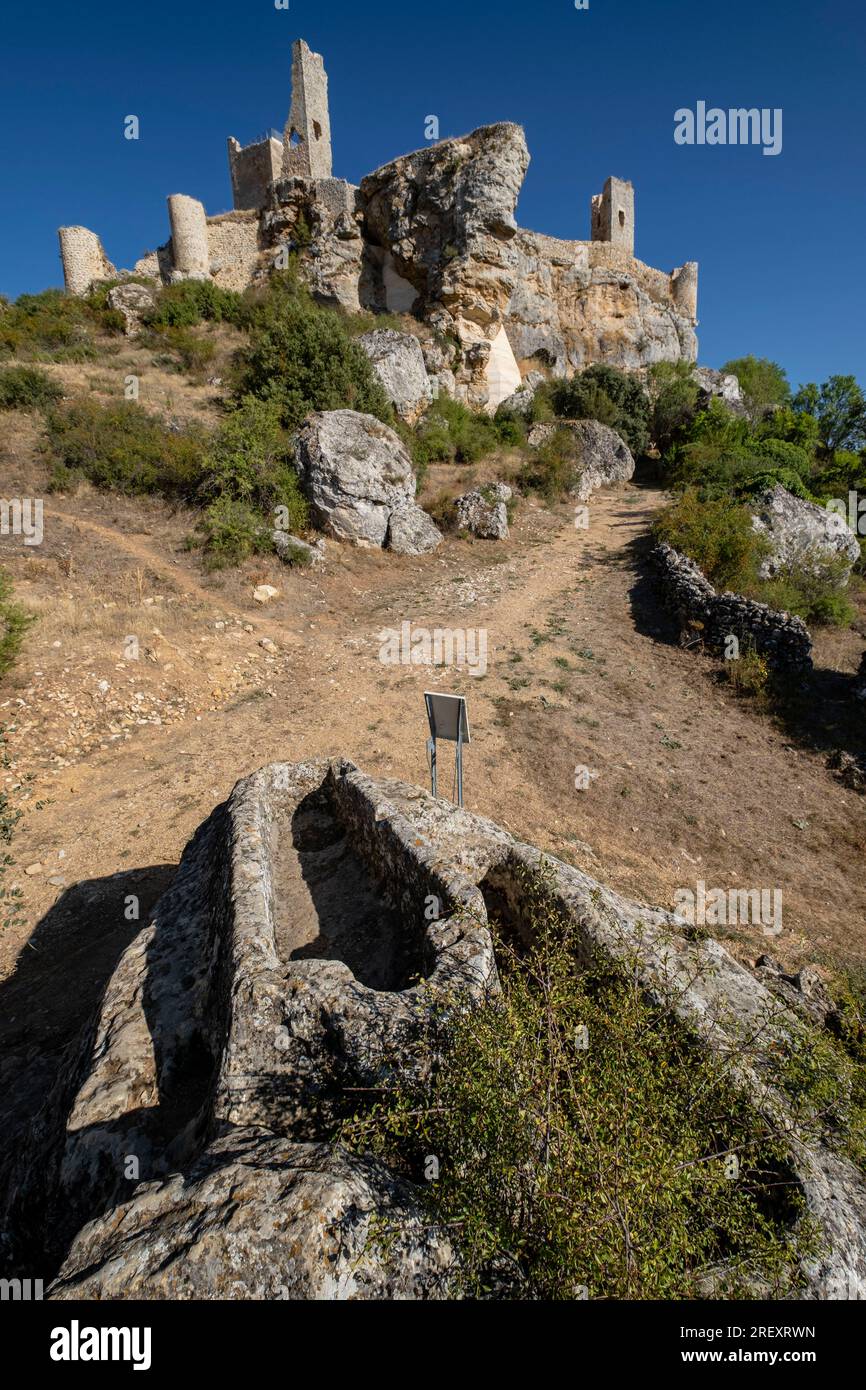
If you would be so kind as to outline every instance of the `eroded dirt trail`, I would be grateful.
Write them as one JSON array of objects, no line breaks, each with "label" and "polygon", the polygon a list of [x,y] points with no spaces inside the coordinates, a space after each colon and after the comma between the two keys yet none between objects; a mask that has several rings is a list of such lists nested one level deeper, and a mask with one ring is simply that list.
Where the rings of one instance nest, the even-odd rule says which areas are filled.
[{"label": "eroded dirt trail", "polygon": [[[175,864],[189,835],[238,778],[271,759],[296,760],[343,753],[371,772],[426,783],[424,688],[455,690],[468,695],[473,742],[466,754],[465,803],[634,897],[671,907],[677,887],[779,887],[784,893],[784,933],[776,940],[739,928],[727,939],[746,958],[766,949],[792,962],[829,955],[866,957],[863,800],[834,782],[818,754],[796,750],[768,718],[712,681],[713,662],[671,645],[649,586],[641,582],[638,550],[661,495],[628,485],[593,499],[590,530],[576,530],[569,515],[525,505],[507,547],[450,541],[432,556],[411,560],[331,548],[324,574],[281,572],[282,598],[265,612],[176,568],[161,537],[121,535],[97,520],[100,542],[171,578],[176,590],[194,600],[196,622],[243,618],[252,654],[264,633],[281,649],[268,663],[267,688],[168,726],[150,725],[74,765],[39,771],[34,793],[51,803],[28,814],[15,847],[19,867],[38,861],[43,871],[20,879],[26,894],[26,926],[3,943],[3,970],[8,974],[33,927],[51,911],[32,944],[48,954],[72,949],[80,926],[82,891],[111,939],[123,943],[133,926],[123,916],[133,870],[148,884],[152,867]],[[382,662],[383,631],[411,627],[485,630],[488,666],[484,675]],[[449,791],[450,751],[443,751],[439,790]],[[577,767],[589,768],[589,789],[574,786]],[[22,666],[39,657],[25,647]],[[49,884],[60,868],[65,885]]]}]

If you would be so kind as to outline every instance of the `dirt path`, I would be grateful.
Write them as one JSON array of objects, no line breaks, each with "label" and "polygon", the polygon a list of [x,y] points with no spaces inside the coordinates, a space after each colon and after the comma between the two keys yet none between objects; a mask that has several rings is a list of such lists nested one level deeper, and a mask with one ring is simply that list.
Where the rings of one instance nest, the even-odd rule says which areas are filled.
[{"label": "dirt path", "polygon": [[[167,525],[152,538],[55,508],[56,516],[97,539],[119,564],[134,562],[168,579],[215,642],[249,643],[243,659],[252,663],[262,632],[281,649],[250,697],[201,707],[178,722],[134,729],[126,741],[99,747],[83,761],[39,772],[34,794],[51,803],[28,814],[14,848],[20,866],[38,862],[42,870],[24,878],[27,926],[2,944],[4,973],[11,971],[29,933],[44,916],[61,923],[72,884],[88,884],[106,931],[127,940],[125,906],[131,870],[144,875],[176,862],[191,832],[240,777],[267,761],[345,754],[369,771],[426,783],[424,688],[455,690],[468,695],[473,742],[466,755],[466,804],[634,897],[671,906],[677,887],[780,887],[784,900],[784,933],[777,940],[737,927],[728,944],[748,959],[765,949],[792,962],[830,955],[866,959],[866,889],[863,884],[864,801],[832,780],[819,755],[795,750],[768,718],[712,681],[713,663],[670,645],[650,596],[642,591],[635,549],[661,496],[629,486],[596,497],[588,532],[575,529],[568,514],[524,505],[508,546],[450,541],[431,557],[404,559],[331,547],[324,574],[281,572],[282,599],[263,614],[233,580],[213,589],[171,558],[178,539]],[[382,631],[417,627],[485,630],[488,667],[484,675],[381,662]],[[63,951],[63,932],[44,930],[34,944],[47,952]],[[28,711],[32,738],[39,740],[40,691],[37,686]],[[187,662],[199,681],[208,681],[213,654]],[[177,663],[170,646],[151,662],[157,675]],[[589,769],[589,789],[575,789],[575,768]],[[176,647],[192,650],[190,633],[172,636]],[[21,668],[41,659],[27,646]],[[212,632],[230,616],[231,632]]]}]

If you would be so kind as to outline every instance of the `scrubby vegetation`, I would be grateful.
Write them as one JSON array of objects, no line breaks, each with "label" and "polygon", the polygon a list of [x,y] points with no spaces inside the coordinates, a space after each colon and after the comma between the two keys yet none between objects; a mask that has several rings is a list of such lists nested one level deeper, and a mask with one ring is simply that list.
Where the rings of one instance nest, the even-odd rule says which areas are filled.
[{"label": "scrubby vegetation", "polygon": [[289,430],[298,427],[309,412],[349,408],[373,415],[386,423],[393,423],[393,411],[366,355],[350,335],[340,314],[319,307],[292,271],[273,275],[267,289],[250,303],[250,343],[241,353],[236,383],[237,398],[251,395],[276,404],[282,425]]},{"label": "scrubby vegetation", "polygon": [[5,571],[0,568],[0,679],[10,670],[20,649],[24,634],[33,620],[33,616],[14,600],[11,579]]},{"label": "scrubby vegetation", "polygon": [[456,1246],[464,1295],[545,1298],[685,1298],[698,1296],[708,1272],[715,1272],[714,1293],[733,1297],[759,1282],[778,1293],[799,1283],[798,1261],[812,1237],[805,1224],[792,1236],[802,1203],[788,1176],[785,1145],[736,1090],[727,1060],[709,1055],[688,1039],[671,1015],[669,1001],[653,1002],[643,993],[633,967],[597,961],[581,968],[576,926],[555,908],[544,869],[523,882],[529,907],[527,945],[495,933],[503,995],[476,1011],[452,1013],[432,1080],[399,1079],[373,1108],[345,1126],[346,1143],[376,1152],[427,1189],[431,1223],[444,1227]]},{"label": "scrubby vegetation", "polygon": [[612,367],[597,363],[568,380],[559,380],[549,383],[545,389],[555,415],[565,418],[592,418],[611,427],[622,437],[635,457],[642,456],[649,444],[649,400],[641,384],[634,377]]},{"label": "scrubby vegetation", "polygon": [[122,329],[122,317],[105,307],[98,297],[77,298],[57,289],[51,289],[35,295],[24,294],[12,303],[0,297],[0,359],[15,357],[20,359],[76,362],[92,359],[98,355],[96,339],[99,334],[116,333]]},{"label": "scrubby vegetation", "polygon": [[7,409],[35,410],[45,408],[60,399],[63,394],[61,387],[43,370],[34,366],[20,365],[0,369],[0,410]]},{"label": "scrubby vegetation", "polygon": [[415,433],[411,447],[414,460],[421,468],[435,462],[472,464],[501,447],[521,442],[525,437],[525,432],[510,418],[499,417],[495,418],[480,412],[474,412],[461,402],[441,395],[426,412]]}]

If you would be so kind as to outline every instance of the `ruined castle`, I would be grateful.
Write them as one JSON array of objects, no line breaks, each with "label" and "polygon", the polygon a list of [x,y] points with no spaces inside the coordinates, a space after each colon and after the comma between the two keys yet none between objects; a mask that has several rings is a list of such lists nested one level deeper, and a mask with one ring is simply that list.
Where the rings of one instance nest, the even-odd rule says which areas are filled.
[{"label": "ruined castle", "polygon": [[[612,176],[590,203],[590,240],[562,240],[519,228],[513,216],[529,160],[522,128],[502,122],[433,144],[392,161],[354,185],[333,176],[327,78],[322,58],[299,39],[292,47],[292,101],[282,137],[273,132],[246,147],[230,136],[227,149],[234,209],[209,217],[201,201],[181,193],[168,196],[170,240],[135,263],[130,274],[164,283],[187,278],[211,279],[219,286],[240,291],[287,264],[291,253],[318,301],[356,312],[362,308],[415,315],[441,346],[440,386],[470,403],[490,409],[513,392],[532,370],[562,377],[598,361],[633,370],[661,360],[696,360],[697,264],[691,261],[667,274],[646,265],[634,257],[635,213],[633,184]],[[66,290],[81,296],[97,281],[119,278],[97,235],[83,227],[62,227],[58,233]]]}]

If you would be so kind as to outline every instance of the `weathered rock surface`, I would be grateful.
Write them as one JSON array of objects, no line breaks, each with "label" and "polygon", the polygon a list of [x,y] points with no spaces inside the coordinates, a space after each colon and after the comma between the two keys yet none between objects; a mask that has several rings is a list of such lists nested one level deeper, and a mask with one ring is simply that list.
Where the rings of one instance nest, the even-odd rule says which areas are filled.
[{"label": "weathered rock surface", "polygon": [[132,337],[140,331],[143,318],[155,305],[157,292],[149,287],[135,282],[130,282],[115,286],[109,291],[106,302],[109,308],[121,312],[125,321],[125,334]]},{"label": "weathered rock surface", "polygon": [[294,438],[295,463],[315,521],[327,534],[358,545],[380,547],[389,544],[393,550],[415,554],[433,549],[441,540],[441,534],[415,502],[416,480],[408,452],[394,431],[373,417],[348,409],[311,414]]},{"label": "weathered rock surface", "polygon": [[414,335],[401,333],[390,329],[378,329],[363,335],[358,339],[359,345],[369,357],[375,373],[401,419],[414,425],[430,404],[433,396],[420,343]]},{"label": "weathered rock surface", "polygon": [[727,654],[728,638],[736,636],[744,653],[751,648],[766,658],[771,667],[805,676],[812,668],[812,639],[802,619],[773,609],[767,605],[732,593],[717,593],[695,562],[666,543],[655,546],[652,557],[659,574],[664,599],[679,624],[681,644],[688,646],[700,641],[711,650]]},{"label": "weathered rock surface", "polygon": [[721,399],[734,414],[745,416],[747,412],[738,378],[733,373],[726,373],[705,367],[695,367],[694,373],[700,388],[697,405],[704,410],[714,398]]},{"label": "weathered rock surface", "polygon": [[772,552],[762,563],[760,573],[767,578],[789,568],[801,569],[813,574],[833,577],[840,586],[847,585],[852,567],[861,554],[857,537],[842,516],[807,500],[796,497],[780,484],[776,484],[772,489],[752,501],[753,527],[771,543]]},{"label": "weathered rock surface", "polygon": [[507,504],[512,496],[512,489],[504,483],[497,482],[459,496],[455,501],[458,527],[480,538],[500,540],[507,539],[509,534]]},{"label": "weathered rock surface", "polygon": [[[349,1155],[326,1144],[293,1143],[261,1130],[236,1130],[209,1146],[186,1175],[141,1185],[133,1197],[85,1227],[75,1241],[51,1295],[53,1299],[258,1299],[419,1299],[445,1295],[454,1260],[446,1238],[426,1223],[412,1189],[375,1160]],[[386,1224],[392,1238],[377,1243],[374,1224]]]},{"label": "weathered rock surface", "polygon": [[560,429],[569,430],[580,450],[582,473],[574,493],[579,501],[586,501],[598,488],[631,479],[635,468],[633,456],[624,441],[612,428],[594,420],[559,420],[540,423],[533,426],[528,435],[528,443],[533,449],[549,441]]},{"label": "weathered rock surface", "polygon": [[312,566],[320,566],[324,561],[324,541],[312,544],[281,529],[275,529],[272,536],[274,547],[277,553],[284,562],[290,565]]},{"label": "weathered rock surface", "polygon": [[514,413],[528,420],[538,387],[547,379],[541,371],[530,371],[523,380],[520,387],[500,403],[498,411],[504,413]]},{"label": "weathered rock surface", "polygon": [[[425,1218],[421,1191],[367,1156],[346,1153],[330,1136],[360,1088],[380,1086],[398,1068],[426,1076],[453,1007],[474,1008],[498,989],[486,901],[517,936],[531,933],[525,877],[545,868],[553,907],[575,922],[578,956],[626,959],[640,984],[705,1046],[722,1054],[750,1102],[788,1135],[794,1172],[825,1241],[807,1271],[809,1298],[866,1297],[866,1188],[861,1174],[822,1142],[799,1133],[785,1096],[772,1083],[771,1058],[804,1026],[799,1016],[714,940],[696,939],[673,914],[626,900],[580,871],[520,842],[496,824],[397,781],[370,779],[349,763],[273,764],[239,783],[187,846],[174,885],[118,963],[95,1020],[72,1051],[39,1122],[18,1135],[2,1224],[60,1265],[51,1298],[447,1298],[455,1263],[447,1238]],[[815,981],[799,979],[798,996],[817,1000]],[[137,1155],[141,1173],[126,1177],[125,1156]]]}]

